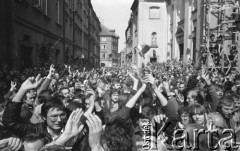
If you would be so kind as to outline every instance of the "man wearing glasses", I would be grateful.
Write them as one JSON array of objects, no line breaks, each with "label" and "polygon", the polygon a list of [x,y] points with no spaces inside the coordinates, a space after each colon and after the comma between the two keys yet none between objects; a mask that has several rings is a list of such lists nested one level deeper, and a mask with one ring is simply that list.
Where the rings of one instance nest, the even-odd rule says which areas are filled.
[{"label": "man wearing glasses", "polygon": [[23,103],[23,100],[24,96],[29,90],[36,89],[41,82],[41,79],[39,74],[34,80],[33,76],[32,78],[28,78],[21,86],[21,87],[16,95],[11,102],[7,105],[3,115],[3,124],[7,126],[13,133],[21,138],[25,136],[26,134],[35,133],[42,133],[46,134],[51,141],[55,140],[61,133],[66,119],[66,113],[65,108],[61,101],[58,99],[51,99],[51,101],[46,102],[42,107],[41,113],[44,120],[44,122],[36,124],[26,123],[21,121],[20,118],[21,107]]}]

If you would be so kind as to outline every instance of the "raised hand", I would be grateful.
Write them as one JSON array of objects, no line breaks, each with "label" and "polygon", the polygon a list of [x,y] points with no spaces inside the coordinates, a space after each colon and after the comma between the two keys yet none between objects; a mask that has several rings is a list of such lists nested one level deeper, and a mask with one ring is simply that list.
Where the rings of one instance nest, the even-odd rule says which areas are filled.
[{"label": "raised hand", "polygon": [[159,124],[167,119],[167,118],[165,114],[160,114],[155,116],[152,118],[156,121],[155,122],[159,123]]},{"label": "raised hand", "polygon": [[69,136],[71,138],[76,136],[81,132],[84,127],[85,126],[80,123],[80,119],[83,114],[83,113],[82,109],[77,109],[73,111],[68,119],[68,120],[66,124],[65,129],[63,133],[65,134],[63,135]]},{"label": "raised hand", "polygon": [[28,90],[35,89],[39,86],[42,81],[41,75],[39,73],[38,76],[36,78],[32,77],[30,77],[23,83],[22,84],[20,89]]},{"label": "raised hand", "polygon": [[94,91],[92,89],[88,89],[86,92],[86,96],[87,94],[91,94],[93,95],[89,97],[89,106],[87,110],[84,114],[85,116],[89,116],[89,114],[91,114],[94,108],[95,104],[94,101],[95,103],[95,96],[96,96]]},{"label": "raised hand", "polygon": [[136,78],[132,75],[133,74],[128,71],[127,72],[127,76],[128,76],[134,81],[138,80],[136,79],[138,78]]},{"label": "raised hand", "polygon": [[10,91],[14,91],[16,88],[17,83],[13,81],[11,81],[11,86]]},{"label": "raised hand", "polygon": [[98,116],[91,114],[88,117],[87,115],[87,120],[86,122],[89,128],[89,136],[88,138],[90,148],[91,146],[92,151],[103,150],[100,143],[102,130],[102,123],[101,119]]},{"label": "raised hand", "polygon": [[21,149],[22,145],[22,141],[18,138],[11,137],[6,139],[0,140],[0,147],[1,151],[3,149],[4,151],[4,149],[13,151],[17,151]]},{"label": "raised hand", "polygon": [[46,77],[49,79],[50,79],[54,76],[55,72],[54,66],[53,63],[50,67],[48,76]]},{"label": "raised hand", "polygon": [[209,85],[211,84],[210,76],[209,78],[209,73],[205,71],[204,73],[203,71],[201,77],[204,79],[208,86]]},{"label": "raised hand", "polygon": [[68,69],[69,74],[72,74],[71,70],[71,66],[69,64]]},{"label": "raised hand", "polygon": [[13,151],[17,151],[21,149],[22,145],[22,141],[18,138],[10,137],[8,140],[8,148]]},{"label": "raised hand", "polygon": [[82,109],[77,109],[73,111],[70,116],[66,124],[64,132],[59,136],[61,137],[58,137],[56,141],[49,144],[47,145],[52,145],[57,144],[55,145],[60,145],[64,146],[69,140],[75,137],[81,132],[84,127],[83,123],[82,125],[80,121],[82,114],[83,116],[83,112]]},{"label": "raised hand", "polygon": [[153,89],[157,87],[155,83],[155,79],[153,78],[152,74],[146,74],[144,78],[144,81],[151,84],[151,85]]},{"label": "raised hand", "polygon": [[168,81],[163,81],[163,86],[165,89],[167,94],[170,95],[170,87]]}]

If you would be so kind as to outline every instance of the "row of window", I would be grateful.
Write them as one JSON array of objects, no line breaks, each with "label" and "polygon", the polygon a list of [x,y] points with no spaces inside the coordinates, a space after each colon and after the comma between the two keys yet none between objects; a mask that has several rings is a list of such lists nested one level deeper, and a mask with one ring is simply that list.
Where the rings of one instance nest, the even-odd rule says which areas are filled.
[{"label": "row of window", "polygon": [[[156,32],[152,32],[151,37],[151,45],[153,46],[157,46],[157,33]],[[132,41],[132,37],[131,36],[127,37],[130,38],[127,40],[131,39]]]},{"label": "row of window", "polygon": [[101,49],[106,49],[106,44],[101,44]]},{"label": "row of window", "polygon": [[[101,44],[101,49],[103,50],[107,49],[106,44]],[[117,50],[119,48],[117,46],[113,45],[112,48],[113,50]]]},{"label": "row of window", "polygon": [[112,41],[116,43],[119,41],[115,38],[114,37]]},{"label": "row of window", "polygon": [[[156,6],[153,6],[149,8],[149,19],[160,19],[161,13],[160,7]],[[137,11],[136,13],[136,17],[138,15]]]},{"label": "row of window", "polygon": [[[48,0],[33,0],[33,7],[40,9],[45,15],[48,15]],[[55,21],[59,24],[60,24],[61,18],[60,14],[61,6],[61,2],[62,1],[58,0],[56,2],[56,17],[57,21]],[[74,8],[74,0],[65,0],[65,2],[70,6],[68,7],[72,10],[76,10]],[[78,0],[77,5],[75,8],[83,9],[82,8],[82,4],[81,0]],[[84,20],[88,21],[87,20],[87,14],[85,10],[84,9],[83,15],[84,13]],[[91,11],[90,12],[91,14]]]},{"label": "row of window", "polygon": [[160,7],[152,6],[154,7],[150,7],[149,12],[149,18],[152,19],[160,19]]},{"label": "row of window", "polygon": [[[104,42],[108,41],[107,40],[107,37],[101,37],[101,41]],[[115,38],[113,38],[112,41],[113,42],[117,43],[119,41]]]},{"label": "row of window", "polygon": [[[34,0],[33,3],[33,7],[34,7],[42,11],[44,14],[45,15],[47,16],[48,14],[48,0]],[[60,23],[60,8],[61,10],[60,1],[58,0],[56,2],[56,19],[57,19],[56,21],[59,25]]]},{"label": "row of window", "polygon": [[101,41],[105,42],[106,40],[107,42],[107,38],[105,37],[101,37]]},{"label": "row of window", "polygon": [[107,56],[107,53],[100,53],[100,57],[103,58],[109,58],[116,59],[115,55],[109,54]]},{"label": "row of window", "polygon": [[112,48],[113,50],[117,50],[118,49],[117,46],[113,45]]},{"label": "row of window", "polygon": [[33,3],[33,7],[43,10],[42,11],[46,16],[48,13],[48,8],[47,10],[48,6],[48,0],[34,0]]}]

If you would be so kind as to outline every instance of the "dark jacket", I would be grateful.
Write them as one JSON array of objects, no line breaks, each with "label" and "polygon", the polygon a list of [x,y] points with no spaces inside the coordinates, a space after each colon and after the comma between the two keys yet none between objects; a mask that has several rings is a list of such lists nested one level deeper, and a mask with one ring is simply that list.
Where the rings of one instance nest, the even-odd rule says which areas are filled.
[{"label": "dark jacket", "polygon": [[22,102],[9,102],[6,107],[5,111],[4,112],[2,121],[4,125],[8,127],[8,129],[16,135],[21,138],[30,133],[44,133],[47,135],[49,140],[53,140],[52,139],[50,135],[47,131],[47,125],[45,122],[36,124],[26,123],[22,122],[20,116],[22,104]]},{"label": "dark jacket", "polygon": [[172,100],[169,100],[166,106],[162,107],[164,112],[168,118],[165,125],[166,125],[164,129],[163,130],[164,133],[165,131],[165,135],[169,138],[168,139],[169,144],[171,142],[173,138],[173,134],[175,129],[177,125],[178,119],[178,105],[175,99],[170,99]]}]

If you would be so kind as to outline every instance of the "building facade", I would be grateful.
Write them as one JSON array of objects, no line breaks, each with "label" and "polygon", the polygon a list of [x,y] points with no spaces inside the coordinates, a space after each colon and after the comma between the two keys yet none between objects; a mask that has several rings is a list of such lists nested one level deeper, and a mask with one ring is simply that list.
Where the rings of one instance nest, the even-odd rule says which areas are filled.
[{"label": "building facade", "polygon": [[197,56],[197,49],[199,49],[202,44],[203,36],[203,21],[204,19],[203,14],[204,12],[203,7],[204,1],[194,0],[181,0],[177,1],[173,0],[170,0],[168,4],[168,18],[169,16],[168,24],[170,24],[169,29],[168,27],[169,36],[168,40],[169,50],[171,53],[171,58],[180,59],[184,61],[182,62],[187,62],[190,58],[194,60],[196,60]]},{"label": "building facade", "polygon": [[[128,24],[128,26],[125,33],[126,37],[126,52],[127,64],[131,65],[132,64],[136,64],[139,68],[143,63],[145,64],[149,62],[163,62],[167,60],[169,54],[168,53],[167,36],[168,38],[168,28],[167,1],[165,0],[135,0],[131,7],[132,12]],[[144,58],[139,55],[135,48],[139,45],[150,45],[150,50],[146,53]]]},{"label": "building facade", "polygon": [[[240,57],[236,57],[240,51],[237,51],[239,35],[239,31],[237,28],[237,23],[239,19],[237,14],[240,12],[239,7],[239,0],[228,1],[220,0],[135,0],[132,5],[131,10],[132,10],[126,31],[125,30],[126,46],[125,50],[126,56],[126,61],[128,65],[135,64],[140,67],[142,63],[146,64],[148,62],[162,62],[171,59],[181,60],[185,63],[192,61],[197,65],[200,62],[204,63],[208,66],[212,66],[226,70],[237,66],[237,61]],[[137,51],[137,45],[150,45],[150,50],[145,54],[145,58],[141,57]]]},{"label": "building facade", "polygon": [[123,49],[120,53],[120,66],[122,67],[126,67],[126,57],[127,59],[126,54],[126,50],[125,49],[127,48]]},{"label": "building facade", "polygon": [[100,51],[99,42],[99,34],[101,30],[99,21],[95,13],[89,0],[11,0],[13,1],[4,0],[0,2],[0,19],[6,21],[0,25],[0,33],[5,36],[0,36],[0,67],[7,65],[11,68],[19,69],[19,70],[30,67],[37,66],[41,66],[47,63],[61,64],[65,63],[80,62],[84,58],[89,60],[92,53],[96,57],[95,62],[93,60],[91,64],[99,66],[99,55]]},{"label": "building facade", "polygon": [[102,30],[100,34],[100,54],[101,66],[112,67],[117,67],[118,65],[118,41],[119,37],[120,36],[116,35],[115,30],[111,30],[106,27],[105,25],[101,24],[101,30]]},{"label": "building facade", "polygon": [[[239,10],[239,5],[237,5],[238,0],[229,1],[221,0],[170,0],[167,6],[170,27],[169,25],[169,34],[168,39],[169,49],[171,53],[171,58],[181,59],[186,64],[189,60],[193,60],[196,64],[195,65],[199,64],[199,62],[205,63],[208,67],[221,68],[222,70],[229,71],[229,68],[236,67],[236,63],[237,55],[237,40],[239,36],[239,32],[236,27],[236,15]],[[207,53],[206,57],[202,57]]]}]

